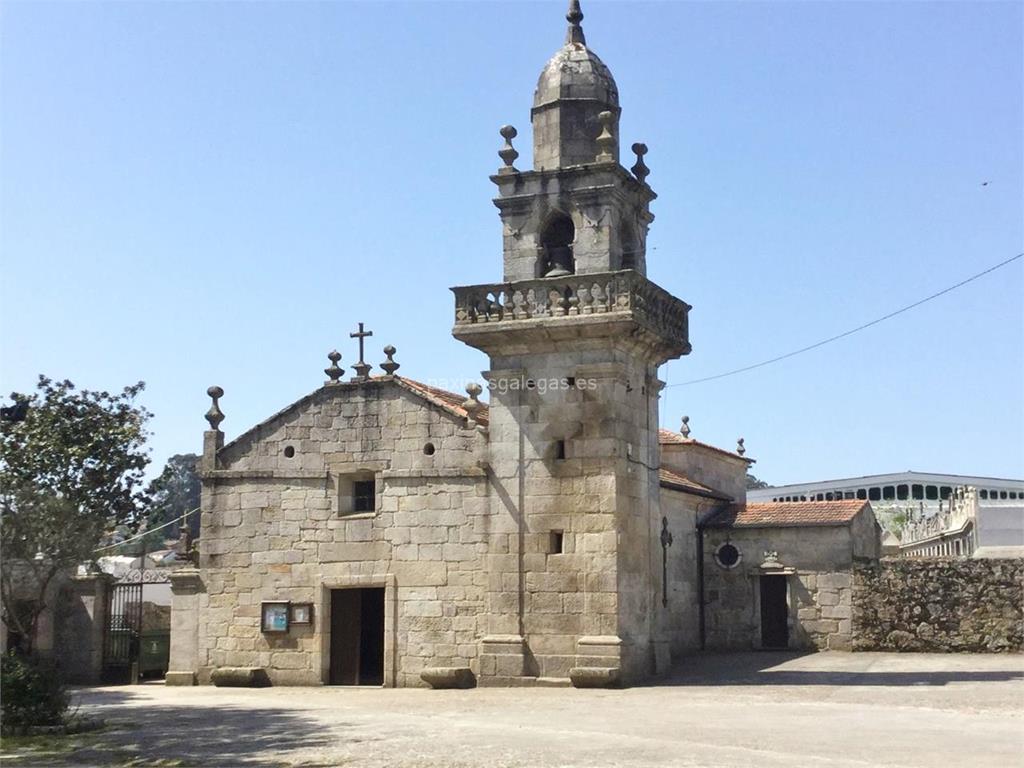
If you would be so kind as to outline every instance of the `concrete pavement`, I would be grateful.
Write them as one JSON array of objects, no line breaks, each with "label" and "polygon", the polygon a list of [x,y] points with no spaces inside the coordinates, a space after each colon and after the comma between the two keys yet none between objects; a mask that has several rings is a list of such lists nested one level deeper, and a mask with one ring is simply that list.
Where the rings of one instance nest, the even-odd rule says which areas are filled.
[{"label": "concrete pavement", "polygon": [[698,766],[1012,766],[1024,763],[1024,657],[1017,655],[820,654],[803,655],[764,653],[689,658],[668,680],[625,690],[579,690],[565,688],[447,690],[328,688],[217,689],[146,686],[81,689],[76,697],[84,712],[101,715],[116,725],[69,754],[52,756],[44,765],[111,764],[205,766],[312,766],[503,768]]}]

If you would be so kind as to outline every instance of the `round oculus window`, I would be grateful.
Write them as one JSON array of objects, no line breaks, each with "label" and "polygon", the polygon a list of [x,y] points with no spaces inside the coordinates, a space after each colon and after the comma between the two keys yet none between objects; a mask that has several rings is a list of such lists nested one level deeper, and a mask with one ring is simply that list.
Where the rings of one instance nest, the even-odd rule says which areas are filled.
[{"label": "round oculus window", "polygon": [[736,567],[741,560],[742,556],[738,548],[734,545],[730,543],[726,543],[719,546],[716,551],[714,556],[717,563],[722,567],[728,569]]}]

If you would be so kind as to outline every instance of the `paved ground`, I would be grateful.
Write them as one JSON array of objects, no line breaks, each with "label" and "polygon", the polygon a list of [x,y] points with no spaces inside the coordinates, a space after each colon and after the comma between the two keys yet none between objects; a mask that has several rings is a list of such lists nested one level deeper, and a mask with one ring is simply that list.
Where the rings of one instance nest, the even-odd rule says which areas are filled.
[{"label": "paved ground", "polygon": [[320,688],[223,689],[146,686],[82,689],[76,697],[84,712],[103,715],[114,727],[75,743],[72,751],[7,764],[83,765],[96,764],[236,766],[482,767],[727,766],[1024,766],[1024,657],[1007,655],[761,654],[695,657],[660,684],[617,691],[560,689],[483,689],[451,691]]}]

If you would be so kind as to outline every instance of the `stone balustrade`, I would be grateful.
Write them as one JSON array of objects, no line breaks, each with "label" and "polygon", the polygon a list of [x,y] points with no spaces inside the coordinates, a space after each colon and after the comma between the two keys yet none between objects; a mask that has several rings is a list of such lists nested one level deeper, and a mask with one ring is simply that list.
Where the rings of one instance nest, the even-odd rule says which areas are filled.
[{"label": "stone balustrade", "polygon": [[541,318],[569,318],[614,313],[626,314],[673,345],[678,345],[688,351],[688,305],[633,270],[570,275],[507,283],[474,285],[452,288],[455,295],[455,320],[456,332],[469,326],[487,323],[505,323]]}]

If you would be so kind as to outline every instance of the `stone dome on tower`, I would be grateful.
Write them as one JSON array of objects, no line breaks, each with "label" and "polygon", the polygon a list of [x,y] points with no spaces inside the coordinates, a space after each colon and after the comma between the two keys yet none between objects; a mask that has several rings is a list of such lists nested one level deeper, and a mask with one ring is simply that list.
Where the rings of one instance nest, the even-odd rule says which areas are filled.
[{"label": "stone dome on tower", "polygon": [[611,72],[601,59],[583,43],[569,42],[548,61],[540,75],[534,97],[534,109],[538,108],[563,99],[588,99],[600,102],[608,107],[618,107],[618,89]]},{"label": "stone dome on tower", "polygon": [[[613,115],[611,127],[615,136],[620,112],[618,89],[610,70],[598,56],[588,48],[581,24],[583,17],[579,0],[571,0],[566,18],[569,23],[565,44],[546,64],[539,77],[533,103],[532,118],[534,129],[534,167],[539,170],[593,163],[597,152],[595,141],[601,130],[600,113],[608,111]],[[618,160],[617,140],[612,150],[613,159]]]}]

